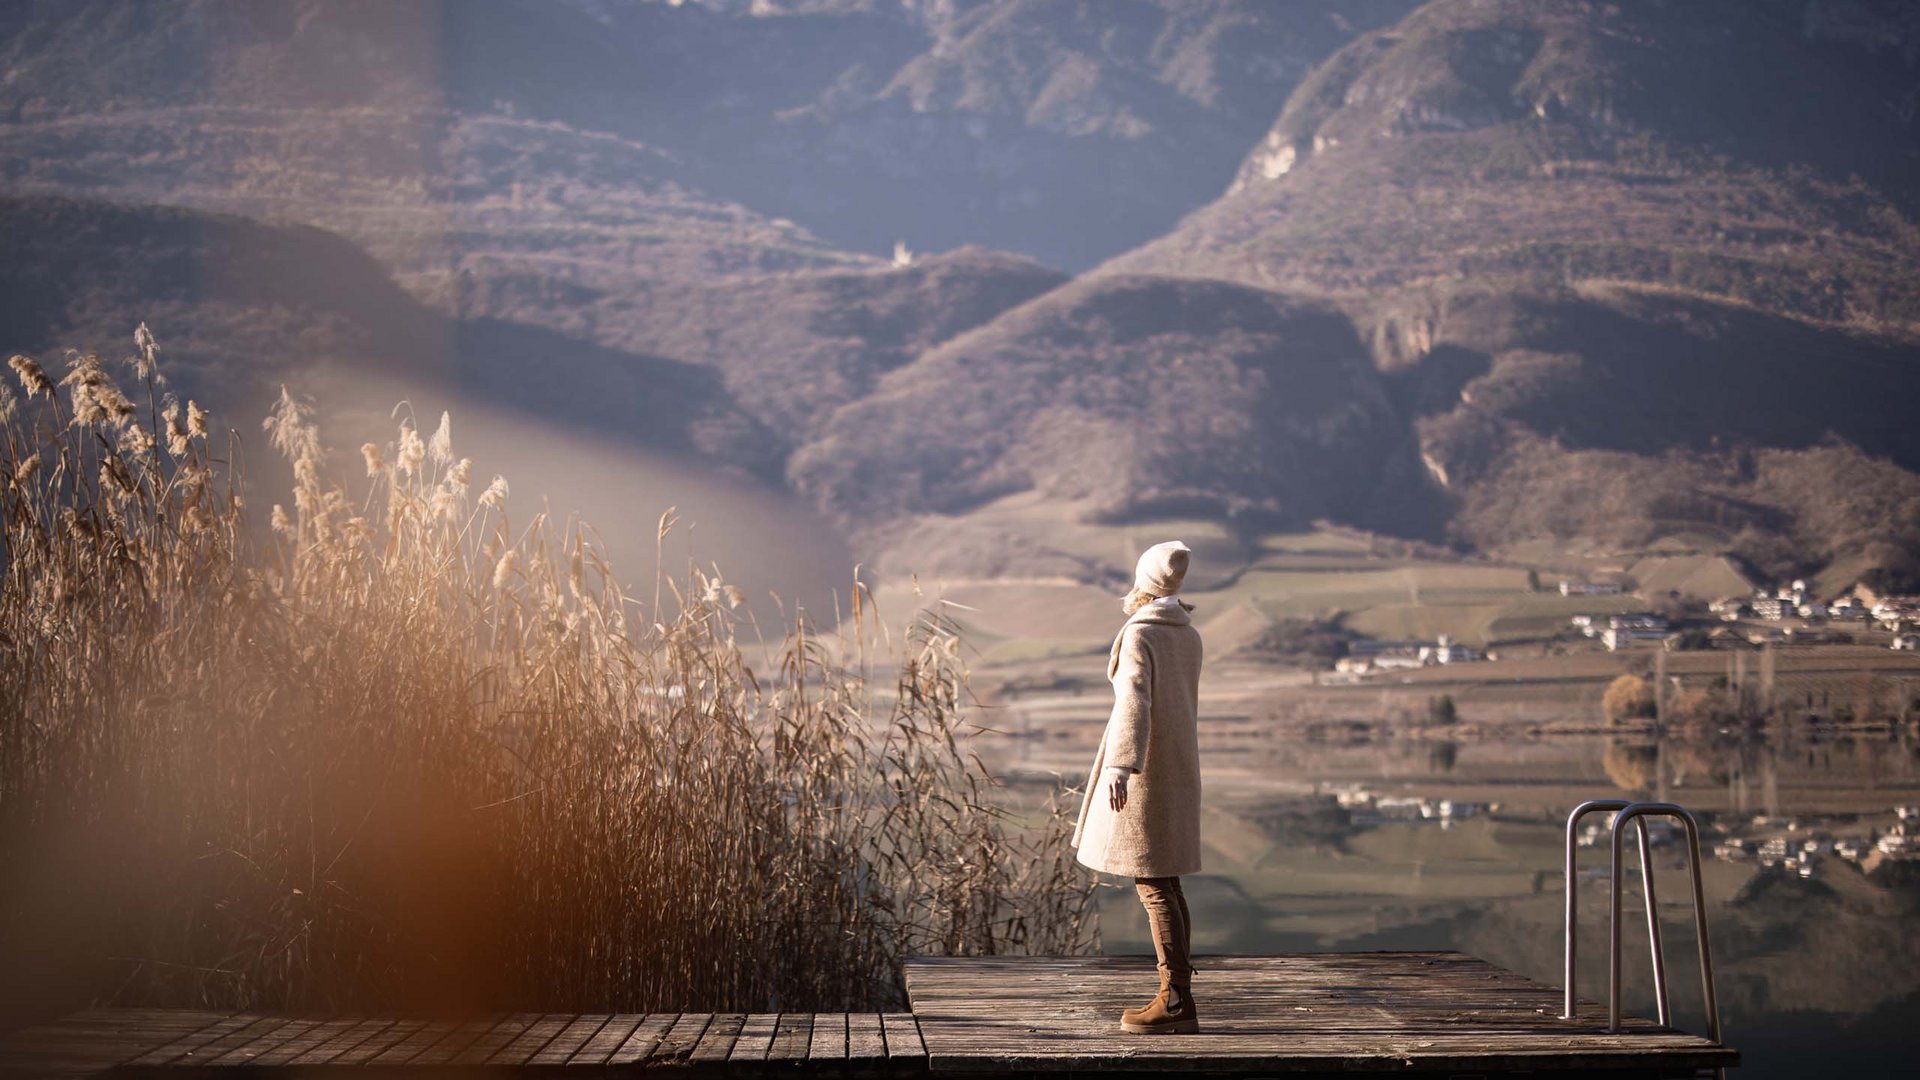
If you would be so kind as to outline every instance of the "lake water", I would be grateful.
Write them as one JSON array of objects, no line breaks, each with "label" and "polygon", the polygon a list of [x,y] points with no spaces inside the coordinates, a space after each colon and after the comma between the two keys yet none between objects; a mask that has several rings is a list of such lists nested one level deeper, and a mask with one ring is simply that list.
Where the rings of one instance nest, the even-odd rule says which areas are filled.
[{"label": "lake water", "polygon": [[[1726,1040],[1744,1053],[1743,1077],[1911,1076],[1920,1029],[1920,862],[1875,852],[1875,841],[1905,829],[1897,808],[1920,804],[1920,739],[1910,732],[1863,737],[1806,732],[1763,739],[1722,735],[1657,742],[1574,736],[1453,740],[1409,738],[1343,743],[1252,738],[1205,743],[1207,871],[1187,881],[1197,952],[1268,953],[1381,949],[1459,949],[1554,986],[1561,984],[1563,831],[1566,812],[1584,798],[1658,798],[1688,806],[1703,818],[1710,933]],[[1705,1031],[1683,846],[1676,836],[1656,849],[1670,993],[1679,1027]],[[989,757],[990,765],[1016,783],[1058,774],[1081,784],[1097,725],[1061,738],[1003,740]],[[1581,996],[1603,1001],[1606,991],[1605,843],[1582,851]],[[1108,952],[1150,952],[1143,916],[1130,887],[1101,890],[1102,935]],[[1637,882],[1629,870],[1626,1007],[1641,1016],[1655,1012]],[[1204,1007],[1205,958],[1195,987]]]}]

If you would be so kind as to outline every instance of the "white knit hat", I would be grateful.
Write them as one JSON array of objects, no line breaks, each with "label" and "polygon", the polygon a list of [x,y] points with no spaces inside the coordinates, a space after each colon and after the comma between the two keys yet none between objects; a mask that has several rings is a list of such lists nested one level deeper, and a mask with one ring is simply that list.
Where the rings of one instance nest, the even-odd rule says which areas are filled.
[{"label": "white knit hat", "polygon": [[1159,597],[1171,596],[1179,591],[1188,568],[1191,549],[1181,541],[1169,541],[1152,546],[1145,551],[1137,562],[1134,583],[1135,590]]}]

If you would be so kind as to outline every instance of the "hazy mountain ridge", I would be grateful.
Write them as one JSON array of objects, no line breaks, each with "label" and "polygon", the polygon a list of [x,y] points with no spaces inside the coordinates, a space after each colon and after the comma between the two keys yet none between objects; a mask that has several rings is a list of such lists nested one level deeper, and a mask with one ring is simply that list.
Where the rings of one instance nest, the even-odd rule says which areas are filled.
[{"label": "hazy mountain ridge", "polygon": [[968,244],[1014,248],[1059,265],[1084,266],[1148,238],[1219,187],[1295,83],[1355,33],[1393,21],[1415,0],[1268,5],[1249,0],[1004,1],[967,5],[814,5],[780,16],[643,2],[556,5],[523,0],[394,0],[390,3],[80,0],[16,5],[0,22],[0,114],[21,125],[141,109],[216,105],[313,110],[442,111],[544,121],[622,136],[672,157],[681,180],[722,201],[801,221],[815,234],[868,253],[886,252],[897,238],[933,251]]},{"label": "hazy mountain ridge", "polygon": [[[1920,366],[1920,229],[1916,229],[1920,22],[1901,5],[1848,0],[1622,5],[1572,0],[1385,0],[1367,5],[1132,2],[665,4],[616,0],[379,5],[90,2],[0,14],[0,159],[10,187],[167,203],[323,226],[362,245],[461,340],[534,334],[556,355],[600,358],[554,374],[545,408],[563,413],[586,387],[602,411],[652,408],[645,359],[705,426],[678,443],[789,482],[871,538],[1034,492],[1092,523],[1187,513],[1246,523],[1336,520],[1495,552],[1535,537],[1629,548],[1672,536],[1781,567],[1831,560],[1888,564],[1920,544],[1911,480],[1920,457],[1906,414]],[[965,238],[1093,259],[1216,194],[1163,235],[1076,281],[1026,257],[976,249],[891,263],[866,252]]]},{"label": "hazy mountain ridge", "polygon": [[[1173,273],[1327,297],[1351,313],[1381,367],[1391,373],[1429,474],[1455,508],[1450,535],[1484,551],[1536,536],[1630,547],[1670,536],[1736,549],[1773,570],[1792,564],[1796,544],[1814,562],[1874,547],[1877,561],[1911,562],[1894,550],[1920,536],[1910,496],[1920,455],[1905,416],[1920,387],[1920,235],[1913,218],[1920,153],[1912,105],[1920,96],[1910,8],[1838,3],[1626,5],[1435,0],[1394,26],[1359,38],[1306,79],[1225,194],[1164,237],[1109,263],[1101,273]],[[1778,447],[1759,471],[1738,448]],[[1812,493],[1847,510],[1828,515],[1803,501]],[[1872,474],[1877,496],[1849,490]],[[1900,466],[1865,469],[1875,456]]]},{"label": "hazy mountain ridge", "polygon": [[730,399],[716,371],[648,355],[618,352],[528,326],[487,321],[453,322],[399,290],[366,253],[336,236],[311,227],[267,225],[241,218],[176,208],[133,206],[61,198],[0,196],[0,235],[6,236],[8,257],[0,267],[0,350],[37,355],[52,368],[67,348],[96,351],[111,361],[131,353],[132,325],[146,320],[160,339],[174,392],[222,407],[244,431],[284,381],[300,389],[327,374],[363,373],[446,388],[591,430],[614,433],[641,447],[706,458],[763,475],[779,471],[769,435]]},{"label": "hazy mountain ridge", "polygon": [[1811,38],[1793,14],[1823,11],[1821,3],[1610,5],[1578,0],[1493,3],[1435,0],[1396,25],[1355,40],[1302,85],[1225,194],[1165,237],[1113,262],[1115,271],[1188,273],[1364,300],[1385,290],[1463,277],[1530,287],[1594,280],[1640,282],[1826,321],[1913,329],[1920,321],[1911,286],[1920,240],[1911,215],[1920,191],[1920,133],[1913,114],[1920,76],[1900,52]]},{"label": "hazy mountain ridge", "polygon": [[1396,495],[1394,480],[1412,481],[1411,454],[1381,378],[1346,319],[1333,310],[1226,283],[1124,277],[1075,280],[929,352],[883,379],[873,394],[840,410],[791,466],[797,485],[851,522],[880,521],[898,513],[960,513],[1007,494],[1034,489],[1053,501],[1084,506],[1094,519],[1122,520],[1157,515],[1215,515],[1252,520],[1364,519]]},{"label": "hazy mountain ridge", "polygon": [[822,243],[798,227],[703,195],[680,184],[673,159],[632,140],[554,123],[434,110],[301,109],[216,105],[106,112],[0,127],[12,189],[169,204],[324,227],[366,247],[423,299],[452,309],[459,304],[457,278],[490,268],[530,262],[556,281],[612,271],[622,278],[703,278],[821,266],[881,265]]},{"label": "hazy mountain ridge", "polygon": [[[782,113],[762,152],[785,163],[789,188],[764,195],[795,218],[820,221],[822,232],[869,251],[897,237],[936,249],[968,242],[1015,248],[1064,266],[1081,267],[1153,236],[1216,191],[1294,85],[1321,59],[1360,30],[1389,23],[1413,6],[1408,0],[1274,5],[1232,0],[1010,0],[974,6],[934,27],[928,47],[893,70],[852,69],[809,106]],[[836,190],[854,194],[865,216],[828,226]]]},{"label": "hazy mountain ridge", "polygon": [[[771,275],[725,282],[660,282],[638,291],[612,290],[598,298],[592,310],[596,337],[710,366],[722,372],[732,393],[781,439],[781,452],[789,451],[817,432],[838,407],[866,396],[886,373],[911,362],[919,353],[1063,283],[1065,275],[1026,259],[1000,252],[965,249],[914,260],[910,265]],[[479,306],[505,317],[540,322],[537,280],[526,283],[536,295],[514,297],[512,282],[495,281],[496,293]]]}]

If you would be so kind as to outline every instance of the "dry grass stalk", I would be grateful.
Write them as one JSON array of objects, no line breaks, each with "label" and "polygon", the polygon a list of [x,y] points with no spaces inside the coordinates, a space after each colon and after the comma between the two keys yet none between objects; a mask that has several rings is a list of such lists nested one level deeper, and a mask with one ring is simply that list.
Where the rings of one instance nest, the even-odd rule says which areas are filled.
[{"label": "dry grass stalk", "polygon": [[205,412],[166,393],[151,336],[142,326],[131,366],[146,401],[135,405],[96,357],[74,357],[59,386],[31,359],[13,360],[26,400],[6,399],[0,494],[5,526],[0,621],[0,844],[12,881],[0,895],[0,965],[25,973],[36,948],[102,1001],[278,1008],[839,1009],[898,1005],[898,960],[910,953],[1070,952],[1093,944],[1087,879],[1073,868],[1059,807],[1023,828],[994,806],[985,772],[966,750],[967,677],[951,625],[921,619],[893,686],[873,686],[864,669],[872,601],[856,589],[852,626],[829,638],[796,618],[769,673],[749,666],[739,592],[710,571],[658,576],[659,600],[642,603],[619,586],[592,530],[573,520],[512,519],[504,478],[470,497],[471,462],[454,457],[449,418],[426,440],[408,419],[392,447],[363,447],[369,490],[356,497],[327,479],[321,436],[306,409],[285,394],[265,426],[296,478],[263,543],[243,528],[235,433],[214,435]]}]

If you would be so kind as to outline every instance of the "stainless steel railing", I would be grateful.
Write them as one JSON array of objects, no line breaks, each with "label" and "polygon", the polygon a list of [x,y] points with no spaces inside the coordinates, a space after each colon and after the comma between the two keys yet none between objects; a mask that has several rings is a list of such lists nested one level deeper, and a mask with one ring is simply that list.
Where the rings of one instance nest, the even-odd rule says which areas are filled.
[{"label": "stainless steel railing", "polygon": [[[1619,812],[1631,805],[1629,800],[1589,800],[1575,807],[1567,818],[1565,849],[1565,923],[1563,1020],[1576,1017],[1577,919],[1577,881],[1576,858],[1579,822],[1587,815],[1596,812]],[[1664,974],[1658,951],[1657,919],[1650,916],[1650,930],[1654,933],[1655,949],[1656,991],[1662,1024],[1667,1022],[1667,1003],[1664,991]],[[1650,883],[1650,843],[1643,823],[1639,826],[1642,881]]]},{"label": "stainless steel railing", "polygon": [[1573,808],[1566,826],[1565,889],[1565,986],[1562,1018],[1576,1017],[1577,921],[1577,886],[1576,857],[1578,821],[1591,812],[1614,811],[1610,833],[1609,890],[1610,928],[1609,989],[1609,1031],[1620,1030],[1622,973],[1622,844],[1624,828],[1631,822],[1636,828],[1643,891],[1645,896],[1656,1002],[1661,1025],[1672,1026],[1655,890],[1650,840],[1644,819],[1653,816],[1674,817],[1683,824],[1689,847],[1689,864],[1704,997],[1710,1036],[1715,1043],[1721,1042],[1721,1026],[1713,980],[1703,884],[1698,823],[1690,811],[1672,803],[1635,803],[1624,800],[1591,800]]}]

